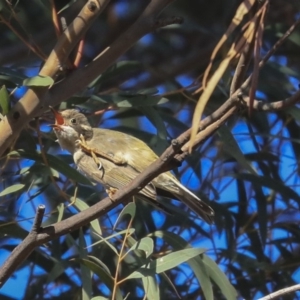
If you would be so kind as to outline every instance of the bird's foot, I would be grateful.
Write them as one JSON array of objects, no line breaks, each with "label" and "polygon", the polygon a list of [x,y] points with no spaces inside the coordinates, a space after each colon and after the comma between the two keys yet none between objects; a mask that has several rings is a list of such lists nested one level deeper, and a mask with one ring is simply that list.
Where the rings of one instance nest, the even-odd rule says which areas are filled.
[{"label": "bird's foot", "polygon": [[110,188],[106,189],[106,192],[111,200],[113,201],[113,197],[118,190],[118,189],[112,187],[108,187]]},{"label": "bird's foot", "polygon": [[110,155],[104,152],[97,148],[91,147],[88,145],[87,144],[85,139],[83,135],[81,133],[80,138],[80,139],[76,141],[76,146],[79,147],[85,152],[91,155],[99,167],[99,170],[102,169],[102,165],[98,159],[97,156],[101,157],[110,161],[117,165],[123,165],[127,163],[127,161],[122,154],[117,153],[114,155]]},{"label": "bird's foot", "polygon": [[103,167],[102,163],[98,158],[95,153],[95,150],[87,145],[87,144],[83,135],[81,133],[80,138],[80,140],[76,140],[76,144],[77,148],[78,146],[84,151],[90,154],[92,157],[94,161],[98,167],[98,168],[100,171]]}]

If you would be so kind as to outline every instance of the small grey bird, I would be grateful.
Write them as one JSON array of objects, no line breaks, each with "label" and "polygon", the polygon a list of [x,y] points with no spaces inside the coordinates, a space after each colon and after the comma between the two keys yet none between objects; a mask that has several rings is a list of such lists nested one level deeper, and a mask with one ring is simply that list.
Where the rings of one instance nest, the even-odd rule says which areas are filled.
[{"label": "small grey bird", "polygon": [[[70,152],[73,156],[75,163],[81,171],[95,181],[100,183],[105,186],[110,193],[123,187],[130,183],[133,179],[159,157],[150,148],[146,143],[130,135],[113,130],[97,128],[92,128],[86,117],[81,113],[76,110],[70,109],[59,112],[51,108],[55,118],[55,124],[52,125],[61,147]],[[159,195],[180,200],[208,223],[213,223],[214,210],[185,187],[169,172],[166,172],[161,174],[150,183],[143,188],[139,193],[155,202],[157,194]]]}]

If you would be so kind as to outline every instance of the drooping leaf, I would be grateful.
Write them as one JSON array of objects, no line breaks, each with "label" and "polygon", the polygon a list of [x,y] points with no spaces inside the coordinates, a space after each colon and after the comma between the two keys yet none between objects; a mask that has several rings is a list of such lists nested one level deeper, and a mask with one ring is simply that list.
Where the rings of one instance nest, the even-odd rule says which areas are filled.
[{"label": "drooping leaf", "polygon": [[128,276],[126,279],[140,278],[151,275],[158,274],[165,271],[173,268],[185,262],[194,257],[203,253],[207,249],[197,248],[188,248],[181,250],[168,254],[150,262],[149,264],[141,267]]},{"label": "drooping leaf", "polygon": [[138,241],[132,246],[131,247],[128,251],[129,252],[133,250],[142,250],[145,254],[146,258],[148,258],[153,252],[154,248],[154,244],[152,239],[148,237],[145,237]]},{"label": "drooping leaf", "polygon": [[[75,201],[73,205],[80,211],[83,211],[89,208],[90,206],[84,201],[78,198],[74,199],[74,197],[71,197],[71,202]],[[102,235],[102,231],[100,226],[99,221],[100,220],[96,219],[90,222],[91,226],[91,227],[97,234]]]},{"label": "drooping leaf", "polygon": [[18,192],[22,190],[26,186],[23,184],[18,184],[20,183],[16,184],[10,186],[6,188],[2,191],[0,193],[0,197],[2,197],[12,193]]},{"label": "drooping leaf", "polygon": [[[90,300],[92,295],[92,272],[88,267],[83,264],[80,264],[81,273],[82,285],[82,289],[81,287],[82,292],[81,294],[82,298],[80,299],[85,300]],[[79,255],[80,259],[87,259],[87,255],[86,244],[84,236],[82,230],[82,228],[80,228],[79,233],[79,243],[78,247]]]},{"label": "drooping leaf", "polygon": [[[84,175],[80,173],[75,169],[71,167],[62,160],[50,154],[46,154],[46,157],[49,164],[49,166],[58,171],[67,177],[79,183],[87,185],[92,185],[92,184]],[[33,160],[37,162],[43,163],[43,159],[42,159],[40,151],[25,151],[21,149],[15,151],[13,151],[8,154],[8,156],[15,157],[25,158]]]},{"label": "drooping leaf", "polygon": [[[79,259],[78,261],[83,264],[87,267],[99,277],[103,282],[111,291],[113,290],[114,282],[113,278],[100,266],[93,262],[87,259]],[[120,290],[117,286],[116,291],[116,300],[123,300],[123,298]]]},{"label": "drooping leaf", "polygon": [[136,210],[136,206],[134,202],[130,202],[132,203],[129,203],[123,208],[116,221],[114,226],[114,230],[116,228],[118,224],[122,219],[125,215],[130,215],[130,217],[132,220],[135,216]]},{"label": "drooping leaf", "polygon": [[9,95],[5,86],[3,85],[0,90],[0,107],[2,115],[6,115],[9,111]]},{"label": "drooping leaf", "polygon": [[33,76],[35,77],[28,78],[23,81],[23,85],[25,86],[32,87],[45,87],[50,86],[54,84],[54,80],[50,77],[48,76],[36,75],[38,76]]}]

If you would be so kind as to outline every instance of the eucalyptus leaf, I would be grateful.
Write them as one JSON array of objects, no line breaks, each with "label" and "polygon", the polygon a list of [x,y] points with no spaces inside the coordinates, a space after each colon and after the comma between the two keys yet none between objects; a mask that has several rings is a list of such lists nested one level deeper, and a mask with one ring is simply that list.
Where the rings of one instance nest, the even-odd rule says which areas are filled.
[{"label": "eucalyptus leaf", "polygon": [[38,76],[33,76],[35,77],[28,78],[23,81],[23,85],[25,86],[32,87],[45,87],[50,86],[54,84],[54,80],[50,77],[48,76],[36,75]]},{"label": "eucalyptus leaf", "polygon": [[18,192],[22,190],[26,186],[23,184],[18,184],[20,183],[16,184],[10,186],[6,188],[2,191],[0,193],[0,197],[2,197],[12,193]]},{"label": "eucalyptus leaf", "polygon": [[187,248],[182,250],[181,250],[168,254],[150,262],[149,264],[141,267],[128,276],[126,279],[140,278],[151,275],[159,274],[175,267],[185,262],[190,259],[203,253],[207,249],[197,248]]},{"label": "eucalyptus leaf", "polygon": [[[82,283],[81,291],[82,289],[81,298],[83,300],[90,300],[92,296],[92,271],[84,264],[80,264]],[[82,230],[82,228],[80,228],[79,233],[79,257],[82,259],[87,259],[87,255],[86,244],[84,236]]]},{"label": "eucalyptus leaf", "polygon": [[114,230],[117,226],[117,225],[122,219],[125,215],[130,215],[130,216],[132,220],[135,216],[136,210],[136,206],[134,202],[130,202],[123,208],[120,214],[119,214],[114,226]]},{"label": "eucalyptus leaf", "polygon": [[9,95],[5,86],[6,85],[3,85],[0,90],[0,106],[2,115],[6,115],[9,111]]},{"label": "eucalyptus leaf", "polygon": [[144,237],[146,238],[142,238],[139,242],[138,240],[128,251],[128,253],[133,250],[142,250],[145,254],[146,258],[148,258],[153,252],[154,248],[154,244],[152,239],[148,237]]},{"label": "eucalyptus leaf", "polygon": [[[71,167],[62,160],[57,157],[54,156],[49,154],[45,154],[45,155],[50,167],[65,175],[66,177],[71,179],[79,183],[92,186],[92,183],[82,174],[78,172],[78,171]],[[27,158],[28,159],[33,160],[40,163],[44,163],[40,151],[27,151],[20,149],[16,150],[9,153],[8,156],[13,157]]]},{"label": "eucalyptus leaf", "polygon": [[[113,278],[102,268],[95,263],[87,259],[78,259],[79,262],[87,267],[100,278],[103,283],[112,291],[113,290],[114,282]],[[123,300],[123,298],[120,290],[117,286],[116,291],[116,300]]]}]

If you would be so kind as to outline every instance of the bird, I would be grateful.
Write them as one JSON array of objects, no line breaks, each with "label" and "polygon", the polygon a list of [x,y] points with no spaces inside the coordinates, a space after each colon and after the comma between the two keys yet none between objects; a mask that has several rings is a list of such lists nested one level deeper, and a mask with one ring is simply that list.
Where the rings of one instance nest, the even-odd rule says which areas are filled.
[{"label": "bird", "polygon": [[[130,183],[133,179],[158,158],[152,149],[143,141],[131,135],[111,129],[97,128],[92,127],[86,116],[75,109],[67,109],[59,112],[50,106],[55,119],[55,124],[52,124],[53,129],[61,148],[67,150],[73,157],[75,163],[79,170],[94,181],[104,185],[110,197],[116,191]],[[157,195],[179,200],[186,204],[187,206],[209,224],[213,224],[214,213],[213,209],[183,185],[179,181],[169,170],[159,175],[143,188],[138,193],[151,201],[157,203]]]}]

